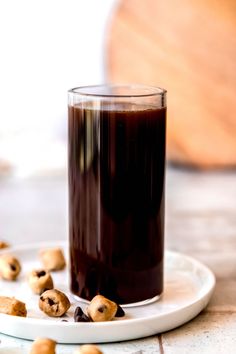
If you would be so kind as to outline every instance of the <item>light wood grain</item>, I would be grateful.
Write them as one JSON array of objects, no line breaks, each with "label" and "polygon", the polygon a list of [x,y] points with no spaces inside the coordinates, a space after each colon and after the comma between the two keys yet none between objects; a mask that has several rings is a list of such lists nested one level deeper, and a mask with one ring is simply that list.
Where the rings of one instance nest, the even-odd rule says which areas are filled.
[{"label": "light wood grain", "polygon": [[180,2],[176,0],[121,0],[110,23],[107,41],[107,75],[108,81],[117,82],[140,82],[165,87],[168,91],[168,153],[169,159],[178,163],[190,164],[200,168],[227,167],[236,165],[236,102],[235,98],[236,86],[236,3],[232,0],[221,1],[211,0],[184,0]]}]

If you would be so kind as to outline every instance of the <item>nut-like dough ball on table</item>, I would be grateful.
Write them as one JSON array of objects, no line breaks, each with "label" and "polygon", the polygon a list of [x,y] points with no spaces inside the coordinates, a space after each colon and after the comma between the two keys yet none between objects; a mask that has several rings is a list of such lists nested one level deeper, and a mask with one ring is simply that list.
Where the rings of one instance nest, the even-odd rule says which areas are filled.
[{"label": "nut-like dough ball on table", "polygon": [[56,271],[64,269],[66,264],[65,259],[63,252],[61,248],[52,248],[50,249],[41,250],[40,253],[40,258],[42,262],[45,269],[49,271]]},{"label": "nut-like dough ball on table", "polygon": [[42,294],[39,299],[39,308],[50,317],[60,317],[64,315],[70,307],[71,305],[69,300],[67,296],[62,292],[56,289],[51,289],[53,290],[48,290],[43,293]]},{"label": "nut-like dough ball on table", "polygon": [[44,270],[40,269],[42,270],[32,270],[28,276],[28,281],[29,285],[34,293],[37,294],[41,294],[45,291],[48,290],[53,289],[53,280],[50,273],[48,271]]},{"label": "nut-like dough ball on table", "polygon": [[0,277],[1,277],[6,280],[16,280],[21,270],[21,266],[19,260],[13,256],[11,255],[5,254],[1,256],[0,257]]},{"label": "nut-like dough ball on table", "polygon": [[33,343],[31,349],[30,354],[54,354],[56,353],[55,349],[57,344],[54,340],[46,338],[37,338]]},{"label": "nut-like dough ball on table", "polygon": [[103,354],[96,345],[86,344],[88,345],[83,345],[74,352],[74,354]]},{"label": "nut-like dough ball on table", "polygon": [[105,321],[109,321],[113,319],[117,311],[118,307],[116,303],[108,299],[101,295],[96,295],[92,300],[89,305],[87,309],[88,316],[90,317],[92,321],[96,322]]},{"label": "nut-like dough ball on table", "polygon": [[27,316],[27,312],[26,308],[25,303],[22,302],[13,297],[0,296],[0,313],[6,314],[14,316],[26,317]]}]

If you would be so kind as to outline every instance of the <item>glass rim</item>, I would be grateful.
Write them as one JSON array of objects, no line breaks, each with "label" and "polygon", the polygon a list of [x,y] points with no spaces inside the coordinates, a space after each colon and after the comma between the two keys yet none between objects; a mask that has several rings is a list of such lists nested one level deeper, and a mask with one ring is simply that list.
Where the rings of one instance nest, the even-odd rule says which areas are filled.
[{"label": "glass rim", "polygon": [[[81,96],[98,97],[119,98],[141,97],[145,97],[162,96],[166,94],[167,90],[163,88],[156,86],[149,85],[143,84],[101,84],[97,85],[87,85],[73,88],[67,91],[69,94],[73,94]],[[113,90],[117,89],[130,91],[130,93],[114,93],[108,91]],[[143,90],[143,93],[132,93],[132,89],[134,91]],[[98,93],[100,89],[101,93]],[[150,92],[144,92],[145,90]],[[107,94],[105,91],[107,89]]]}]

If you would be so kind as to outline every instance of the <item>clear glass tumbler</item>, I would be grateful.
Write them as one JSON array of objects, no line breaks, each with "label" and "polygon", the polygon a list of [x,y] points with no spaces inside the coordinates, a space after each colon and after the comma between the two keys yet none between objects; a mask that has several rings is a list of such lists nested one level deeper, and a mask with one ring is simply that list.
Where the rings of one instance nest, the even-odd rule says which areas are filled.
[{"label": "clear glass tumbler", "polygon": [[86,300],[90,300],[99,293],[121,304],[130,304],[157,299],[163,292],[164,221],[165,158],[166,132],[166,91],[160,88],[141,85],[103,85],[74,88],[69,91],[69,137],[68,141],[69,199],[70,280],[71,290],[74,295]]}]

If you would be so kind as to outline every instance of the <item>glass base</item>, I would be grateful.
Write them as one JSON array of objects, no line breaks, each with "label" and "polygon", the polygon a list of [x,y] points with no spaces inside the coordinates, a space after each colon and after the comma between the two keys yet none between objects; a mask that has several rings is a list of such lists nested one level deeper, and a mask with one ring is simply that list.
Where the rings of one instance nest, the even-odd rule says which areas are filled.
[{"label": "glass base", "polygon": [[[133,303],[125,304],[118,304],[121,306],[125,308],[135,307],[148,305],[157,301],[162,297],[162,294],[158,295],[157,295],[152,298],[145,300]],[[91,302],[87,300],[80,297],[76,295],[72,294],[74,298],[78,301],[85,303],[85,304],[89,304]]]}]

